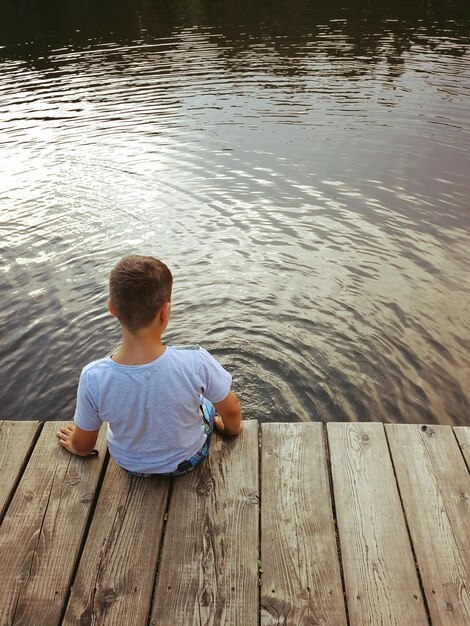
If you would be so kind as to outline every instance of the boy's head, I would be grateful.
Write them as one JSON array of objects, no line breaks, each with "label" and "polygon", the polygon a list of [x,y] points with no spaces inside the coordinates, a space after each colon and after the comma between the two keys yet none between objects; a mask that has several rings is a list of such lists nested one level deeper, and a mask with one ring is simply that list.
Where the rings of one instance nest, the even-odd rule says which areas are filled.
[{"label": "boy's head", "polygon": [[172,274],[166,265],[154,257],[148,256],[133,255],[122,258],[111,271],[109,282],[110,299],[114,312],[122,325],[132,333],[148,326],[154,321],[157,314],[165,303],[171,302]]}]

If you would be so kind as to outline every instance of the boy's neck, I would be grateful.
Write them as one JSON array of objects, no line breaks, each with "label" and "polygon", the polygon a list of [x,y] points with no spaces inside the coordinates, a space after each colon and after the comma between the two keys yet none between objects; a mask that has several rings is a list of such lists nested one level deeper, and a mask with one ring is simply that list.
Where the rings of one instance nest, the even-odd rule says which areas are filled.
[{"label": "boy's neck", "polygon": [[162,355],[166,349],[161,340],[161,334],[153,332],[149,329],[144,329],[133,335],[123,328],[122,331],[122,342],[119,348],[112,356],[114,362],[124,365],[144,365],[153,361]]}]

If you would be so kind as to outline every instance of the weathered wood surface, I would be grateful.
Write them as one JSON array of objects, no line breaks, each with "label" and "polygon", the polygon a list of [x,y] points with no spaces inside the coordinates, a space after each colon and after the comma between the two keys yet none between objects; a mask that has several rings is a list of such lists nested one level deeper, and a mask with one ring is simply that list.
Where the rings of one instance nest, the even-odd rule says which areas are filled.
[{"label": "weathered wood surface", "polygon": [[111,626],[131,624],[146,624],[151,602],[158,556],[171,479],[163,477],[141,478],[132,477],[110,460],[88,535],[88,540],[82,555],[63,623],[68,626]]},{"label": "weathered wood surface", "polygon": [[54,434],[61,423],[46,423],[5,516],[0,535],[0,555],[1,559],[0,576],[0,625],[7,626],[15,624],[35,626],[39,623],[53,626],[58,623],[69,586],[99,477],[105,452],[104,433],[100,436],[97,447],[101,452],[99,456],[82,459],[71,455],[58,445]]},{"label": "weathered wood surface", "polygon": [[261,474],[261,558],[263,570],[261,590],[261,625],[266,626],[278,626],[288,624],[303,626],[314,624],[337,626],[347,625],[330,490],[323,429],[320,423],[300,424],[263,424],[262,429]]},{"label": "weathered wood surface", "polygon": [[30,422],[0,421],[0,523],[3,517],[7,506],[14,491],[35,443],[38,434],[43,425],[38,422]]},{"label": "weathered wood surface", "polygon": [[428,621],[403,514],[383,426],[376,423],[328,423],[327,428],[335,500],[350,624],[354,626],[397,624],[427,625]]},{"label": "weathered wood surface", "polygon": [[452,429],[445,426],[387,425],[386,430],[395,466],[398,482],[420,572],[430,611],[433,625],[469,625],[470,620],[470,476]]},{"label": "weathered wood surface", "polygon": [[[208,459],[190,475],[171,480],[160,476],[148,479],[132,478],[105,457],[104,428],[99,440],[100,456],[86,459],[71,456],[59,446],[54,433],[61,424],[47,423],[37,439],[36,425],[0,423],[0,462],[5,514],[0,529],[0,625],[153,626],[256,626],[295,626],[326,625],[417,626],[424,624],[462,626],[470,624],[468,595],[470,542],[469,471],[470,428],[433,427],[369,424],[264,424],[259,448],[257,423],[245,421],[243,434],[235,440],[214,435]],[[262,560],[262,571],[258,573],[257,560]]]},{"label": "weathered wood surface", "polygon": [[177,624],[217,626],[258,626],[258,566],[259,536],[258,447],[258,426],[256,422],[246,422],[240,436],[235,439],[224,439],[215,433],[208,460],[193,472],[174,480],[154,602],[150,625],[173,626]]},{"label": "weathered wood surface", "polygon": [[462,453],[464,457],[468,468],[470,469],[470,428],[466,427],[454,427],[454,432],[460,447]]}]

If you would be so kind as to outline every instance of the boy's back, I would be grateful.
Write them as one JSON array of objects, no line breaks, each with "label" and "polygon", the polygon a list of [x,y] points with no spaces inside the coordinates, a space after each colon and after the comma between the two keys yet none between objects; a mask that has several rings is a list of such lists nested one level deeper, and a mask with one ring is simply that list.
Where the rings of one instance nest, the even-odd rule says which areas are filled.
[{"label": "boy's back", "polygon": [[221,401],[230,393],[231,377],[206,350],[196,346],[185,348],[168,346],[161,356],[149,363],[141,365],[125,365],[114,362],[111,356],[94,362],[84,368],[80,380],[74,422],[80,428],[87,431],[98,429],[104,421],[108,422],[108,442],[110,453],[119,465],[132,472],[155,473],[166,473],[174,471],[179,463],[190,457],[200,449],[206,438],[200,410],[200,395],[215,403]]}]

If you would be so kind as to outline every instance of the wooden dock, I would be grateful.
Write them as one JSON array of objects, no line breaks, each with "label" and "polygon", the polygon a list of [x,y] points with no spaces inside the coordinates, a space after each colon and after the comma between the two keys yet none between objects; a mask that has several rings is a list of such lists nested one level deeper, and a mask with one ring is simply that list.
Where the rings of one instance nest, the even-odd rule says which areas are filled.
[{"label": "wooden dock", "polygon": [[83,459],[71,456],[58,445],[54,434],[60,423],[0,422],[0,626],[22,625],[133,626],[305,626],[470,625],[470,428],[369,423],[330,423],[262,424],[248,421],[237,440],[214,436],[209,458],[191,474],[178,478],[131,478],[108,457],[103,431],[98,442],[99,456]]}]

